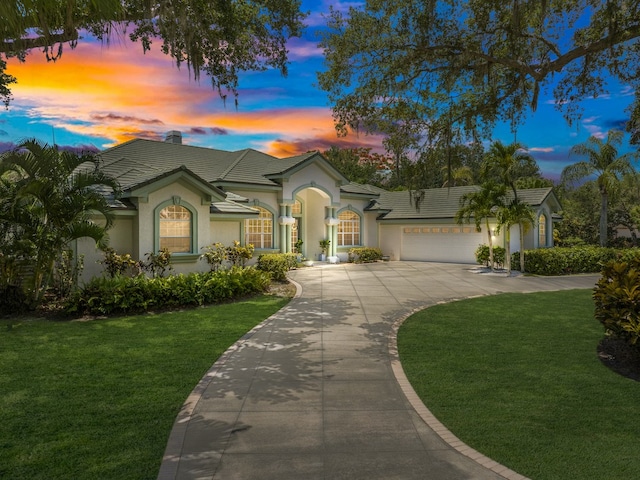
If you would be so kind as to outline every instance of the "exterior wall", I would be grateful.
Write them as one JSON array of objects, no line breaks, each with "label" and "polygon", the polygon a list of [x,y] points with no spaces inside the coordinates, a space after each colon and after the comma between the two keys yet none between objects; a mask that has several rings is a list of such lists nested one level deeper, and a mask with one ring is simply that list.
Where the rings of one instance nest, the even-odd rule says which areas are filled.
[{"label": "exterior wall", "polygon": [[210,222],[210,244],[219,242],[227,246],[233,245],[234,240],[242,242],[242,226],[243,220],[220,220],[212,219]]},{"label": "exterior wall", "polygon": [[294,197],[294,192],[302,186],[307,186],[311,187],[315,186],[319,187],[323,190],[332,198],[333,202],[337,202],[340,197],[340,188],[336,184],[335,178],[329,176],[327,172],[319,166],[315,164],[311,164],[302,170],[293,174],[283,185],[282,198],[285,200],[292,200]]},{"label": "exterior wall", "polygon": [[380,245],[383,255],[388,255],[390,260],[399,260],[400,258],[402,241],[402,227],[399,225],[379,225],[379,231]]},{"label": "exterior wall", "polygon": [[365,212],[363,216],[363,241],[362,239],[363,246],[372,247],[379,247],[380,245],[379,236],[378,238],[379,231],[376,219],[378,213]]},{"label": "exterior wall", "polygon": [[[115,250],[118,254],[124,254],[128,253],[137,258],[133,253],[134,240],[133,235],[133,230],[136,219],[133,217],[116,217],[113,227],[108,231],[109,239],[109,246]],[[99,262],[103,260],[104,256],[101,250],[97,248],[94,240],[89,238],[81,238],[76,243],[76,255],[84,255],[84,269],[82,273],[82,281],[87,281],[96,276],[101,276],[104,267]]]}]

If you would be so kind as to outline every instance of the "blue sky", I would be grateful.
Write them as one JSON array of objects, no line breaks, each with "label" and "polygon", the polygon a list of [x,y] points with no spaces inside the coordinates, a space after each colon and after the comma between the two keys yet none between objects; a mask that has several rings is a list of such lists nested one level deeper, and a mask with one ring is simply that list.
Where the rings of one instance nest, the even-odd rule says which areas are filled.
[{"label": "blue sky", "polygon": [[[303,39],[291,39],[289,75],[284,79],[275,71],[246,73],[241,76],[238,109],[231,100],[226,106],[211,88],[207,76],[196,83],[185,68],[179,70],[156,48],[144,55],[140,45],[115,38],[108,47],[92,41],[81,41],[75,50],[66,48],[60,60],[48,63],[40,52],[31,53],[24,64],[10,58],[7,71],[19,79],[13,89],[14,99],[9,109],[0,111],[0,150],[6,150],[22,139],[34,137],[63,146],[106,148],[135,137],[162,139],[168,130],[182,130],[184,143],[228,150],[237,150],[250,147],[282,157],[312,150],[324,150],[332,146],[366,146],[382,152],[381,137],[359,135],[340,139],[336,136],[326,95],[316,87],[316,73],[324,68],[322,52],[317,46],[317,33],[324,25],[323,12],[328,12],[330,4],[342,10],[354,2],[303,1],[303,9],[311,11]],[[526,145],[537,160],[545,176],[556,179],[564,166],[577,160],[569,157],[570,146],[584,141],[591,135],[604,136],[610,128],[619,128],[627,116],[626,109],[635,94],[628,86],[612,84],[608,95],[585,101],[583,118],[573,126],[568,125],[548,95],[541,99],[537,110],[517,132],[517,140]],[[493,139],[509,143],[514,140],[514,135],[506,125],[496,127]]]}]

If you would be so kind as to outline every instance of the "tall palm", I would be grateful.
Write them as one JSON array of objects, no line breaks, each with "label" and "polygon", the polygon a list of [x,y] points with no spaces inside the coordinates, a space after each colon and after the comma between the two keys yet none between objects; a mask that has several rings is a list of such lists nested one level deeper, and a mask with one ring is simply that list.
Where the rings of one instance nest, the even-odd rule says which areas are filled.
[{"label": "tall palm", "polygon": [[633,173],[634,169],[631,162],[638,159],[638,152],[628,153],[618,157],[618,148],[621,144],[623,137],[623,132],[616,130],[610,130],[605,141],[595,136],[591,136],[586,142],[574,146],[571,150],[571,154],[587,157],[587,159],[568,166],[562,172],[561,179],[565,182],[574,182],[595,175],[601,198],[600,219],[599,229],[600,235],[600,245],[605,246],[607,242],[608,208],[608,197],[618,186],[622,176],[629,173]]},{"label": "tall palm", "polygon": [[98,158],[92,155],[79,155],[59,150],[55,147],[33,140],[26,140],[13,150],[0,156],[0,175],[12,178],[12,187],[7,190],[9,197],[2,199],[0,217],[5,237],[3,241],[16,247],[29,264],[32,271],[32,298],[35,303],[39,301],[49,282],[56,260],[63,250],[74,240],[84,237],[93,238],[101,247],[105,244],[107,231],[113,223],[113,214],[104,194],[108,192],[119,193],[119,187],[116,180],[100,172]]},{"label": "tall palm", "polygon": [[512,200],[498,209],[497,216],[499,228],[504,228],[505,232],[505,265],[508,275],[511,271],[510,232],[512,226],[518,225],[519,229],[520,251],[520,272],[525,273],[524,250],[524,236],[535,223],[535,213],[529,205],[515,196]]},{"label": "tall palm", "polygon": [[526,148],[521,144],[517,142],[507,145],[499,141],[495,141],[491,145],[483,163],[481,173],[486,180],[494,179],[501,182],[512,190],[514,197],[517,197],[516,184],[517,180],[525,175],[535,164],[535,160],[526,152]]},{"label": "tall palm", "polygon": [[460,200],[460,208],[456,213],[455,220],[458,224],[469,223],[472,216],[475,223],[476,231],[480,232],[482,220],[484,220],[488,239],[489,251],[489,262],[492,270],[494,270],[493,245],[489,219],[494,216],[497,209],[503,206],[506,189],[505,185],[500,185],[490,182],[486,182],[476,191],[467,193],[462,196]]}]

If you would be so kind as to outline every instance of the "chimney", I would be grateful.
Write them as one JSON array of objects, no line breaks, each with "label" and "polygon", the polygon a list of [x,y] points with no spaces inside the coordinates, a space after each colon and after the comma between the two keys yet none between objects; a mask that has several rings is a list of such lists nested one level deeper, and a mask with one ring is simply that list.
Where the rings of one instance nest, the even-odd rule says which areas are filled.
[{"label": "chimney", "polygon": [[167,133],[165,137],[165,142],[175,144],[182,144],[182,136],[181,132],[176,130],[172,130]]}]

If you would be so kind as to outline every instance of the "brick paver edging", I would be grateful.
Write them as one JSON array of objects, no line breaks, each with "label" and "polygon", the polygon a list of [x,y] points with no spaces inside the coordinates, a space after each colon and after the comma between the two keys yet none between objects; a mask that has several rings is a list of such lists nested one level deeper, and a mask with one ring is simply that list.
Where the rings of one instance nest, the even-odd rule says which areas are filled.
[{"label": "brick paver edging", "polygon": [[428,426],[448,444],[457,451],[508,480],[529,480],[528,478],[496,462],[470,447],[459,439],[439,421],[425,405],[416,393],[407,378],[400,362],[397,344],[397,338],[398,330],[408,317],[424,308],[418,308],[395,321],[389,335],[389,355],[392,369],[398,383],[407,399],[418,414]]}]

